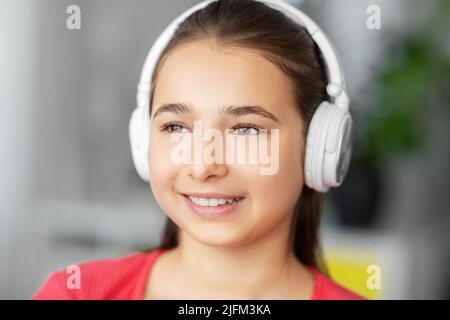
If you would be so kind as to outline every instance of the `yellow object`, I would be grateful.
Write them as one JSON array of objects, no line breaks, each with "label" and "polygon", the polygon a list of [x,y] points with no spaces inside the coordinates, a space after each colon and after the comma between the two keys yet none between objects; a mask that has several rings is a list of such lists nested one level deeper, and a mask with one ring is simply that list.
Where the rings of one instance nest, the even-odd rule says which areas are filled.
[{"label": "yellow object", "polygon": [[348,250],[329,248],[324,248],[324,254],[330,276],[333,280],[348,289],[369,299],[378,299],[382,298],[383,278],[382,272],[381,271],[380,288],[371,288],[370,283],[368,286],[368,279],[370,281],[374,275],[372,269],[380,266],[375,254],[372,255],[366,251]]}]

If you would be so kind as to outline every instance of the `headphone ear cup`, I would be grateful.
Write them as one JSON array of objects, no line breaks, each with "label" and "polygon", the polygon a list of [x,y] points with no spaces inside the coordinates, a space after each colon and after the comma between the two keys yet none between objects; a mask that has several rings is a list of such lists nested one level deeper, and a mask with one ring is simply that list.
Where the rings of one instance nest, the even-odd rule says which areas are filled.
[{"label": "headphone ear cup", "polygon": [[308,187],[320,192],[326,192],[331,187],[336,187],[340,185],[345,177],[348,169],[351,152],[352,120],[350,114],[346,111],[327,101],[323,101],[319,106],[314,114],[309,127],[307,136],[305,156],[305,181]]},{"label": "headphone ear cup", "polygon": [[149,182],[148,154],[148,132],[145,128],[145,124],[144,117],[142,113],[143,108],[136,108],[133,112],[130,119],[129,126],[129,134],[132,157],[135,168],[139,175],[142,180]]},{"label": "headphone ear cup", "polygon": [[325,187],[318,182],[321,180],[322,172],[321,174],[323,152],[320,151],[324,149],[324,141],[325,139],[323,127],[329,112],[329,102],[323,101],[316,110],[311,120],[307,134],[305,156],[305,167],[304,165],[305,181],[307,186],[317,191],[322,192],[328,191]]}]

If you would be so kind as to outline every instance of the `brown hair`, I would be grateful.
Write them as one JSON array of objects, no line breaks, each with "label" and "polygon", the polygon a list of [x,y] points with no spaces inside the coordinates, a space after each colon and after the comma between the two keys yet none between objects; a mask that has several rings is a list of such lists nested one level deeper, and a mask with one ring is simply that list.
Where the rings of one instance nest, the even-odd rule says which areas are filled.
[{"label": "brown hair", "polygon": [[[204,8],[194,13],[181,23],[171,40],[161,55],[153,75],[149,109],[151,113],[154,90],[157,76],[162,65],[169,52],[184,43],[207,39],[226,47],[253,49],[281,69],[290,81],[289,92],[295,100],[299,113],[305,124],[303,134],[306,142],[307,128],[316,109],[322,100],[326,99],[326,80],[323,63],[320,57],[319,49],[305,29],[277,10],[271,8],[263,3],[252,0],[219,0],[209,4]],[[326,268],[321,253],[318,236],[321,215],[322,195],[305,185],[295,207],[294,217],[290,236],[292,247],[296,256],[302,263],[315,267],[326,274]],[[159,248],[167,249],[176,247],[178,243],[178,226],[168,217]],[[301,154],[304,160],[304,149]]]}]

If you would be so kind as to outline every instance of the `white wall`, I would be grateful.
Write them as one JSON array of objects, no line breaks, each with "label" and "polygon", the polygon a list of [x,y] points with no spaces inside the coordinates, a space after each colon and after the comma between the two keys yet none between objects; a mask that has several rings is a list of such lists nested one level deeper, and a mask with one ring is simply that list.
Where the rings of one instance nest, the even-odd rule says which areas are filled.
[{"label": "white wall", "polygon": [[36,8],[34,2],[26,1],[7,0],[0,2],[0,20],[2,24],[0,31],[1,46],[0,55],[0,122],[0,148],[1,152],[0,161],[1,174],[0,181],[0,297],[7,297],[13,283],[10,272],[11,257],[18,241],[22,238],[15,235],[17,225],[23,217],[28,216],[27,204],[30,200],[31,196],[29,180],[34,159],[32,154],[33,132],[34,127],[33,118],[36,89],[36,59],[35,55],[37,46],[36,23]]}]

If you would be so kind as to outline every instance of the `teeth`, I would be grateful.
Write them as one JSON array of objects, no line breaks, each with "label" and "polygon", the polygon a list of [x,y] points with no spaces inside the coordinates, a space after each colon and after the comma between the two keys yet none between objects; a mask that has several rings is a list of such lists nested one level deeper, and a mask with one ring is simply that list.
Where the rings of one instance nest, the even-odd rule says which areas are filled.
[{"label": "teeth", "polygon": [[193,197],[189,196],[190,199],[196,204],[200,206],[208,207],[215,207],[221,205],[234,203],[240,201],[237,199],[210,199]]}]

